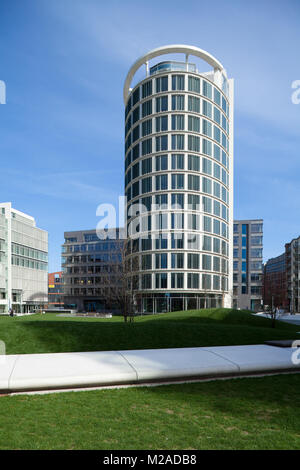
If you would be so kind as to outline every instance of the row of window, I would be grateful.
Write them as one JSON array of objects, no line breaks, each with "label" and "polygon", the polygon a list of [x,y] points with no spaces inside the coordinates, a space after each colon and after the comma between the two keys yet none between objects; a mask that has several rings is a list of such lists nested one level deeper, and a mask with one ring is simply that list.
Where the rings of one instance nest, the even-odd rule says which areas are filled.
[{"label": "row of window", "polygon": [[[233,261],[233,269],[234,271],[238,271],[240,270],[243,272],[247,272],[247,262],[245,261],[235,261],[237,260]],[[262,261],[261,261],[255,260],[257,261],[250,261],[249,266],[250,270],[253,271],[262,271]]]},{"label": "row of window", "polygon": [[62,247],[62,251],[63,253],[74,252],[95,252],[100,252],[107,251],[105,252],[117,251],[118,249],[119,243],[111,242],[104,242],[106,243],[88,244],[80,244],[64,246]]},{"label": "row of window", "polygon": [[[115,229],[110,232],[105,233],[105,241],[112,240],[119,238],[119,229]],[[92,233],[94,234],[84,234],[84,241],[87,242],[100,241],[98,240],[102,238],[100,237],[99,237],[97,233]],[[65,243],[76,243],[78,242],[78,238],[76,237],[66,237],[65,239]]]},{"label": "row of window", "polygon": [[[168,205],[169,194],[160,194],[154,196],[154,202],[152,205],[152,196],[142,198],[129,206],[127,215],[129,220],[133,217],[139,216],[140,220],[142,215],[151,212],[159,212],[185,209],[189,211],[199,211],[208,213],[224,219],[228,222],[229,220],[229,210],[225,205],[216,200],[203,196],[202,199],[200,195],[188,194],[187,197],[182,193],[173,193],[171,196],[171,206]],[[185,207],[184,201],[188,201]],[[135,225],[139,222],[135,221]],[[139,223],[142,223],[141,219]],[[94,251],[91,248],[90,251]],[[78,252],[79,248],[77,248]]]},{"label": "row of window", "polygon": [[128,232],[130,236],[134,236],[139,233],[163,230],[189,230],[202,231],[221,236],[228,239],[228,227],[227,223],[222,222],[218,219],[215,219],[209,216],[202,216],[198,214],[191,213],[193,214],[178,212],[174,213],[161,213],[139,217],[135,219],[128,224]]},{"label": "row of window", "polygon": [[[83,285],[96,285],[103,284],[103,282],[106,282],[107,278],[106,276],[99,277],[97,276],[95,277],[72,277],[68,278],[68,284]],[[109,279],[111,284],[112,284],[118,280],[118,279],[110,275]]]},{"label": "row of window", "polygon": [[[96,253],[98,254],[78,257],[74,257],[62,256],[62,264],[66,263],[87,262],[102,262],[100,263],[109,262],[114,263],[116,264],[120,262],[120,254],[118,253],[106,254],[108,253]],[[79,245],[75,248],[79,248],[75,251],[70,250],[69,252],[71,253],[76,252],[76,253],[80,253],[80,246]]]},{"label": "row of window", "polygon": [[[233,248],[233,258],[236,258],[247,259],[247,250],[245,249],[240,250],[235,248],[234,250]],[[263,250],[262,248],[254,248],[250,249],[250,258],[262,258]]]},{"label": "row of window", "polygon": [[[233,283],[239,283],[237,282],[247,283],[248,281],[247,274],[245,273],[239,274],[241,273],[234,273],[233,276]],[[262,280],[263,275],[258,273],[251,273],[250,276],[250,282],[253,283],[261,282]]]},{"label": "row of window", "polygon": [[[140,275],[135,283],[136,289],[143,289],[141,290],[150,289],[185,289],[185,273],[160,273],[154,275],[150,274],[144,274]],[[228,281],[226,277],[214,274],[187,273],[186,280],[186,288],[191,289],[207,291],[213,290],[214,291],[221,291],[223,292],[228,290]],[[96,288],[90,287],[86,288],[75,287],[64,290],[67,295],[82,295],[101,296],[106,294],[106,289]],[[71,285],[80,285],[80,283],[74,283]]]},{"label": "row of window", "polygon": [[[194,93],[201,94],[218,105],[228,117],[229,113],[229,107],[225,97],[221,94],[219,90],[206,80],[189,75],[187,80],[184,74],[176,75],[156,77],[155,82],[155,87],[153,87],[153,80],[151,79],[136,88],[129,98],[125,110],[125,120],[132,108],[141,100],[143,100],[154,93],[158,93],[172,91],[189,91]],[[202,81],[202,91],[201,88],[201,79]]]},{"label": "row of window", "polygon": [[[261,296],[262,294],[262,288],[259,286],[251,286],[250,289],[250,294],[253,295],[257,295]],[[240,293],[243,294],[248,294],[249,290],[248,286],[244,286],[244,285],[240,287]],[[237,297],[239,289],[238,286],[234,286],[233,289],[233,295]]]},{"label": "row of window", "polygon": [[11,244],[11,248],[12,254],[14,254],[19,255],[24,257],[47,262],[48,260],[48,254],[39,250],[38,250],[14,243]]},{"label": "row of window", "polygon": [[[106,273],[114,271],[112,270],[113,269],[104,271],[103,269],[103,265],[99,266],[95,265],[89,266],[85,266],[77,265],[79,266],[74,265],[76,266],[66,267],[64,269],[64,274],[96,274],[101,272],[101,273],[105,272]],[[108,269],[108,267],[110,265],[106,265]],[[65,276],[64,279],[66,279]]]},{"label": "row of window", "polygon": [[149,176],[137,181],[129,186],[126,191],[127,201],[128,201],[140,195],[155,191],[178,190],[183,190],[200,191],[206,194],[211,195],[221,200],[228,205],[229,201],[229,194],[227,189],[221,184],[207,177],[190,174],[185,175],[185,174],[176,173],[174,174],[166,174],[156,175],[155,177]]},{"label": "row of window", "polygon": [[68,284],[69,280],[68,274],[86,274],[84,273],[92,274],[96,274],[103,273],[106,277],[112,273],[116,272],[116,267],[111,264],[105,264],[90,266],[78,266],[78,263],[95,262],[95,258],[92,256],[85,257],[81,256],[74,257],[70,256],[63,259],[62,263],[68,264],[73,266],[63,266],[64,280],[64,284]]},{"label": "row of window", "polygon": [[169,234],[161,233],[155,236],[146,238],[140,238],[133,239],[131,244],[128,248],[128,253],[134,253],[146,251],[174,249],[178,250],[182,249],[186,249],[194,251],[203,251],[210,252],[227,256],[229,251],[227,242],[216,237],[191,233],[173,233]]},{"label": "row of window", "polygon": [[84,296],[93,296],[102,297],[103,299],[107,299],[107,292],[108,288],[95,288],[91,287],[87,288],[81,288],[75,287],[77,288],[66,288],[65,291],[65,295],[71,296],[75,295],[76,297],[77,295]]},{"label": "row of window", "polygon": [[227,274],[228,272],[228,262],[226,259],[206,254],[201,255],[193,253],[188,253],[187,256],[183,253],[163,253],[157,254],[146,254],[141,256],[141,265],[140,267],[142,271],[156,269],[154,270],[163,269],[186,269],[212,271]]},{"label": "row of window", "polygon": [[263,231],[263,224],[261,223],[256,223],[242,224],[234,223],[233,230],[234,233],[240,233],[243,235],[247,235],[248,231],[248,227],[250,227],[251,234],[252,233],[262,233]]},{"label": "row of window", "polygon": [[[172,115],[172,131],[181,131],[185,130],[203,134],[217,142],[225,148],[225,150],[229,151],[229,142],[225,133],[217,126],[204,119],[202,121],[202,129],[200,129],[200,118],[188,116],[188,125],[186,129],[184,117],[183,115]],[[157,136],[155,142],[156,151],[167,150],[169,146],[173,149],[184,149],[184,134],[180,135],[178,134],[172,135],[170,143],[168,141],[169,134],[162,136]],[[150,119],[142,123],[146,125],[144,126],[137,125],[131,133],[129,133],[125,143],[125,155],[128,150],[138,139],[151,134],[151,130]],[[200,137],[188,135],[187,142],[188,149],[200,152]],[[168,124],[157,118],[157,128],[163,129],[159,133],[168,130]],[[141,143],[151,141],[151,144],[144,143],[144,145],[151,145],[151,150],[141,154],[152,153],[152,139],[148,139]]]},{"label": "row of window", "polygon": [[[143,119],[155,113],[161,113],[171,111],[187,111],[203,115],[212,120],[220,126],[229,134],[229,122],[226,116],[215,106],[205,100],[202,100],[202,107],[200,98],[182,95],[170,95],[157,97],[155,100],[148,100],[130,114],[125,126],[125,137],[133,125],[141,119]],[[162,132],[159,129],[167,130],[173,128],[174,131],[178,127],[184,129],[184,114],[182,114],[178,120],[183,122],[175,123],[175,119],[172,114],[168,120],[169,115],[157,116],[152,130],[152,118],[141,123],[142,128],[139,132],[145,135],[152,133],[156,128],[156,132]],[[193,124],[188,120],[188,127],[195,127],[200,129],[200,125]],[[159,122],[158,118],[163,118],[162,123]],[[193,118],[200,119],[196,116],[188,116]],[[148,122],[146,126],[143,127],[144,122]],[[133,133],[138,132],[135,127]],[[146,127],[151,126],[151,129]],[[150,125],[148,121],[151,121]]]},{"label": "row of window", "polygon": [[[130,145],[140,138],[147,136],[153,133],[159,133],[171,130],[174,131],[181,131],[185,130],[203,134],[220,142],[220,129],[211,122],[206,119],[190,115],[185,116],[184,114],[173,114],[171,115],[163,115],[159,116],[154,119],[151,118],[144,121],[140,124],[137,124],[128,136],[126,140],[125,150],[127,151]],[[153,120],[155,124],[153,127]],[[226,130],[226,127],[222,126]]]},{"label": "row of window", "polygon": [[205,157],[201,157],[197,155],[173,154],[170,155],[166,154],[164,155],[158,155],[154,157],[145,158],[142,160],[134,164],[127,172],[125,176],[125,188],[133,180],[139,177],[153,172],[157,172],[169,170],[184,170],[186,169],[190,171],[201,172],[209,176],[211,176],[221,181],[224,185],[229,186],[229,177],[228,172],[217,163]]},{"label": "row of window", "polygon": [[[158,273],[154,275],[150,274],[144,274],[140,276],[140,285],[137,287],[143,289],[185,289],[183,288],[191,289],[214,290],[218,291],[222,290],[226,291],[228,288],[228,281],[225,277],[217,275],[193,273],[176,273]],[[185,277],[186,279],[186,286],[185,283]]]},{"label": "row of window", "polygon": [[[174,147],[179,145],[183,146],[182,150],[184,150],[184,141],[185,143],[184,135],[179,135],[179,139],[172,135],[169,139],[168,134],[166,135],[157,136],[153,144],[152,138],[144,141],[145,143],[141,145],[138,142],[127,154],[125,160],[125,170],[127,170],[128,166],[134,162],[138,158],[152,152],[152,146],[153,150],[158,147],[161,151],[167,150],[170,146],[169,143]],[[229,170],[229,160],[228,156],[225,151],[221,149],[218,145],[202,137],[202,153],[203,153],[213,158],[217,161],[221,163]],[[192,139],[187,139],[188,145],[192,146],[197,141],[196,147],[198,148],[198,139],[200,139],[198,136],[188,136],[191,137],[197,137],[196,141]],[[199,141],[199,153],[200,151],[200,140]],[[170,138],[171,142],[168,142]]]},{"label": "row of window", "polygon": [[11,260],[12,265],[27,268],[48,271],[48,263],[45,262],[35,261],[31,259],[21,257],[21,256],[12,255]]},{"label": "row of window", "polygon": [[[263,244],[263,237],[261,236],[251,236],[250,241],[251,246],[262,246]],[[233,245],[235,246],[239,246],[240,242],[239,244],[240,237],[234,236],[233,239]],[[242,247],[246,247],[247,245],[247,240],[246,236],[243,236],[241,239],[241,245]]]},{"label": "row of window", "polygon": [[171,95],[171,99],[169,99],[169,95],[158,97],[154,102],[152,99],[145,102],[140,106],[136,107],[128,119],[125,126],[125,136],[129,132],[130,128],[136,124],[140,120],[148,117],[155,113],[162,113],[170,111],[187,111],[199,114],[213,120],[229,134],[229,124],[225,115],[216,107],[206,100],[190,96],[186,97],[185,95]]},{"label": "row of window", "polygon": [[[222,163],[228,170],[229,166],[228,155],[216,144],[209,140],[193,135],[177,134],[167,135],[158,136],[154,139],[150,138],[137,143],[127,154],[125,160],[125,170],[137,159],[153,152],[162,152],[168,150],[185,150],[186,145],[188,151],[198,152],[213,158],[217,161]],[[200,144],[202,139],[202,145]]]}]

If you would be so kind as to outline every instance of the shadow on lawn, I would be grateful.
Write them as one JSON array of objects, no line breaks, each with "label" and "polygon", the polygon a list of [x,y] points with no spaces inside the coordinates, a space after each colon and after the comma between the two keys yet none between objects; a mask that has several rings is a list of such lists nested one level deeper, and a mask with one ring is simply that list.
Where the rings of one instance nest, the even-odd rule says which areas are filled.
[{"label": "shadow on lawn", "polygon": [[6,349],[8,354],[66,352],[141,349],[174,348],[249,344],[255,344],[274,339],[290,339],[291,332],[300,328],[293,326],[287,329],[273,329],[264,325],[254,326],[247,323],[231,323],[203,318],[189,316],[181,320],[172,318],[161,321],[156,318],[145,321],[137,321],[132,324],[127,324],[123,322],[79,321],[33,321],[19,322],[16,329],[17,337],[12,328]]}]

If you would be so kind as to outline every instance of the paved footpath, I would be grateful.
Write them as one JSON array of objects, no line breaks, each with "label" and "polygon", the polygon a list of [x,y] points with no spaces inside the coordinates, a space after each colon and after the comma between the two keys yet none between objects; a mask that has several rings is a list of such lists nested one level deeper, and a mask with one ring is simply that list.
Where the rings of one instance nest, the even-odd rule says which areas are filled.
[{"label": "paved footpath", "polygon": [[234,346],[164,349],[65,353],[12,355],[0,356],[0,393],[9,393],[25,391],[84,388],[117,385],[165,382],[176,380],[184,380],[227,377],[265,373],[277,373],[285,371],[300,371],[300,349],[292,348],[284,348],[266,345],[250,345],[248,346]]}]

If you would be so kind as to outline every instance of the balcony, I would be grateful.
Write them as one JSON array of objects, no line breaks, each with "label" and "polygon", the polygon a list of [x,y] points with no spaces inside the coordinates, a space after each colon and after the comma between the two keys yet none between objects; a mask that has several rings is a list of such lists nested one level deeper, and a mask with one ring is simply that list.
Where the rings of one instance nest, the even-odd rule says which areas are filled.
[{"label": "balcony", "polygon": [[166,61],[162,62],[161,62],[150,68],[150,75],[154,75],[158,73],[173,71],[187,71],[193,73],[197,73],[196,65],[184,62]]}]

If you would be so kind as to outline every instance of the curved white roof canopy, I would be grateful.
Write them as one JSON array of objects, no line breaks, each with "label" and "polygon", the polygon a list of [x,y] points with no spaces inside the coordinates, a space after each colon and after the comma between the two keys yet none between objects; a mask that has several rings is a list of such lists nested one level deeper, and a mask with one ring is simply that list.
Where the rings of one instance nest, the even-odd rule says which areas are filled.
[{"label": "curved white roof canopy", "polygon": [[222,71],[224,69],[221,63],[210,54],[207,52],[199,48],[194,46],[182,45],[170,45],[168,46],[163,46],[152,50],[138,59],[133,65],[130,69],[127,75],[125,82],[123,91],[124,103],[126,104],[128,96],[130,89],[131,82],[136,72],[142,65],[146,63],[150,60],[158,56],[166,54],[175,53],[182,53],[187,55],[193,55],[202,59],[210,65],[216,70]]}]

